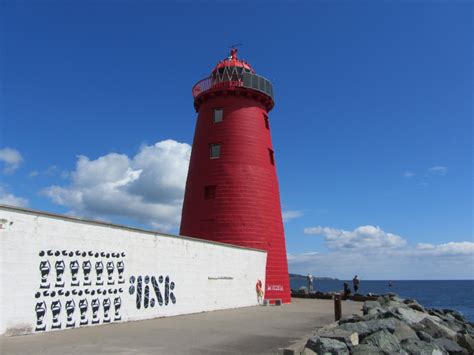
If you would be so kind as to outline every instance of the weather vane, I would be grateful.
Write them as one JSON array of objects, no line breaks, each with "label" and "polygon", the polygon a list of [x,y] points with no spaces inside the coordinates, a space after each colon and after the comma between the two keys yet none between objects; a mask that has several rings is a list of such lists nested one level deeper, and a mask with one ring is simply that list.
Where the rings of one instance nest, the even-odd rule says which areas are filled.
[{"label": "weather vane", "polygon": [[238,48],[236,47],[241,46],[244,44],[235,44],[229,47],[231,50],[230,49],[230,54],[228,58],[228,60],[235,59],[237,59],[237,54]]}]

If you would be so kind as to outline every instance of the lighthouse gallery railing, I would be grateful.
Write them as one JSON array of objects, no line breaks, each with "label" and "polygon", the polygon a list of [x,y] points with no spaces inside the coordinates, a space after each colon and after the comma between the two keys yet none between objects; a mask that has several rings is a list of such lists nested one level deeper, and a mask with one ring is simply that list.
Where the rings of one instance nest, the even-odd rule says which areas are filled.
[{"label": "lighthouse gallery railing", "polygon": [[192,91],[194,99],[199,95],[211,89],[217,88],[230,87],[243,87],[252,89],[263,93],[269,96],[273,99],[273,87],[270,81],[263,77],[252,73],[244,72],[237,76],[239,77],[234,77],[235,80],[220,80],[211,76],[201,80],[194,85]]}]

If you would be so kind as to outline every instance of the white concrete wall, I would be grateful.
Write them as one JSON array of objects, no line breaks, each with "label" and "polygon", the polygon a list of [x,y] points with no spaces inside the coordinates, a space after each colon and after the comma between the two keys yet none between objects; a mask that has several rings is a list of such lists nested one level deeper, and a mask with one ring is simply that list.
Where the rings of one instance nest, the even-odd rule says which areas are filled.
[{"label": "white concrete wall", "polygon": [[[266,252],[222,245],[188,238],[164,235],[122,227],[78,220],[31,211],[0,206],[0,334],[23,334],[92,325],[92,321],[98,324],[121,322],[223,309],[257,305],[256,281],[260,280],[265,283]],[[98,279],[95,267],[97,262],[103,264],[102,285]],[[92,264],[88,280],[84,274],[88,261]],[[58,280],[56,266],[61,267],[64,262],[64,272]],[[107,266],[111,261],[114,269],[109,280]],[[42,279],[40,264],[50,271]],[[71,266],[78,265],[78,271],[74,280]],[[124,267],[122,275],[117,271],[121,261]],[[55,320],[52,307],[60,311]],[[98,306],[95,318],[91,307]],[[120,301],[120,308],[115,313],[115,307]],[[106,309],[110,300],[110,308],[107,315]],[[68,320],[67,307],[71,313]],[[137,293],[142,295],[137,302]],[[158,286],[158,293],[152,283]]]}]

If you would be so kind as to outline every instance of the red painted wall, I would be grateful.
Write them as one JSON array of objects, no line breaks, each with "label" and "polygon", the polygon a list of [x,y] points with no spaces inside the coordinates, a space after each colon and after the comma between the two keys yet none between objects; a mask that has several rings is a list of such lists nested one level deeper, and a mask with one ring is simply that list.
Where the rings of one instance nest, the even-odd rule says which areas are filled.
[{"label": "red painted wall", "polygon": [[[273,150],[270,130],[266,128],[264,116],[267,112],[262,103],[251,97],[237,96],[223,94],[208,98],[200,105],[187,180],[182,216],[180,234],[210,240],[267,250],[267,258],[265,299],[280,299],[287,304],[291,300],[285,242],[276,169],[270,162],[269,149]],[[210,147],[211,143],[221,143],[220,159],[210,159]],[[206,185],[216,185],[215,199],[204,199],[204,190]],[[223,119],[220,123],[213,123],[213,108],[224,108]]]}]

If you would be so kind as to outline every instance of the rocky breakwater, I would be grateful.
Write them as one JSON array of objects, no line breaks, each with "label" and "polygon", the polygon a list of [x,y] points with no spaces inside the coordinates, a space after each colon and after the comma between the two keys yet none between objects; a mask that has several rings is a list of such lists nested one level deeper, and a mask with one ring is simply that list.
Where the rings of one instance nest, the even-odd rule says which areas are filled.
[{"label": "rocky breakwater", "polygon": [[450,310],[426,309],[415,300],[402,299],[394,294],[380,296],[376,301],[366,301],[363,306],[363,316],[355,315],[349,316],[327,326],[317,329],[315,333],[307,342],[304,349],[299,353],[306,354],[345,354],[364,355],[387,354],[415,354],[419,355],[452,354],[474,354],[474,327],[472,323],[466,321],[460,313]]}]

